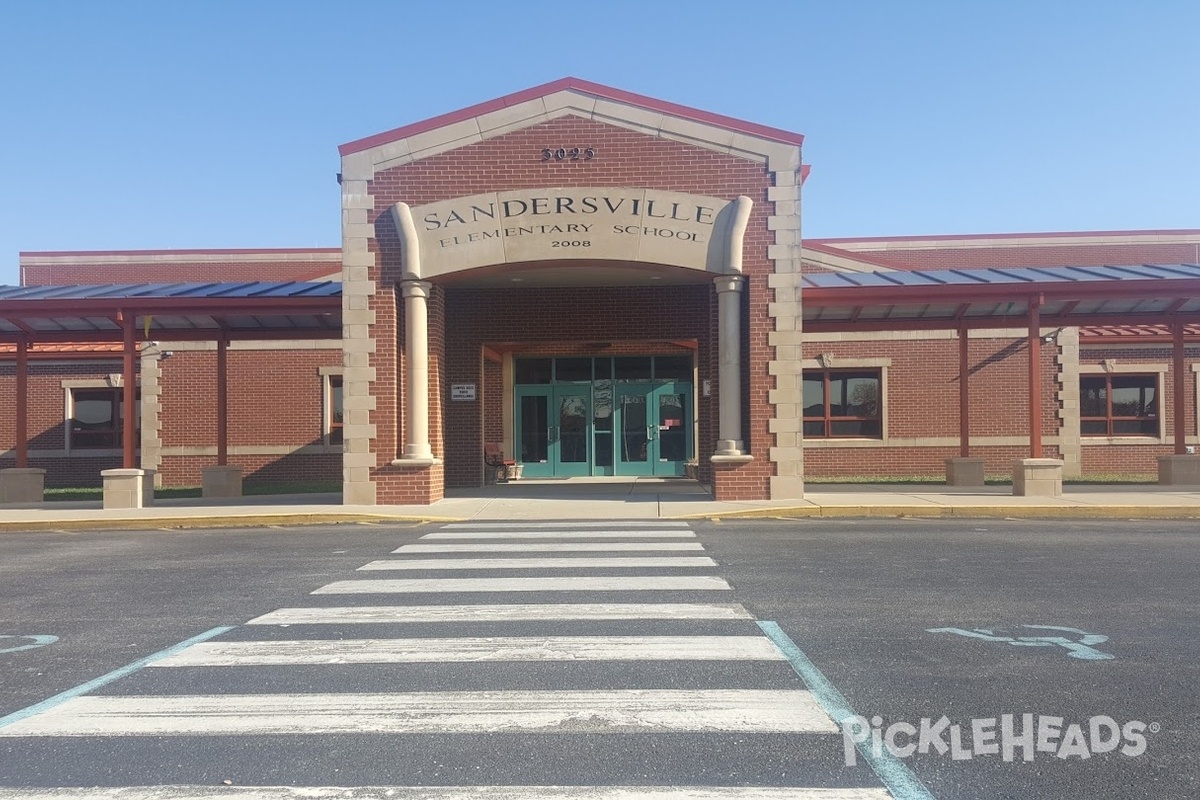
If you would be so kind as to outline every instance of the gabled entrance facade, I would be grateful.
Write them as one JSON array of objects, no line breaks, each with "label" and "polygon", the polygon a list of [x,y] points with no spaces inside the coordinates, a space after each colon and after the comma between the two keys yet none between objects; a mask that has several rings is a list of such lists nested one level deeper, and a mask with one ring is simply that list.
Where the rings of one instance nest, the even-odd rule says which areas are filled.
[{"label": "gabled entrance facade", "polygon": [[800,136],[646,98],[571,78],[343,146],[344,488],[347,503],[429,503],[449,488],[482,484],[484,446],[495,442],[531,476],[681,475],[691,461],[720,499],[798,497],[802,494],[800,435],[799,238]]}]

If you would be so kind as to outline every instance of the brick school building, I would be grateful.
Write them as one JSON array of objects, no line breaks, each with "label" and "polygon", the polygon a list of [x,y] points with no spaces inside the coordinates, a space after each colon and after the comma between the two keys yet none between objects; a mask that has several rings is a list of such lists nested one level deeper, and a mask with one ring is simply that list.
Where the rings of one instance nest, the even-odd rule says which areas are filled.
[{"label": "brick school building", "polygon": [[[525,478],[696,475],[720,499],[801,498],[806,479],[948,476],[952,482],[1011,474],[1035,493],[1041,461],[1065,477],[1156,472],[1187,477],[1197,437],[1200,330],[1200,230],[801,240],[802,136],[573,79],[566,79],[341,146],[342,247],[313,249],[21,253],[21,287],[0,287],[0,384],[2,467],[43,470],[46,486],[97,484],[104,469],[145,469],[159,485],[198,485],[209,467],[235,468],[245,480],[264,482],[340,481],[348,504],[431,503],[448,489],[480,486],[490,478],[485,451],[515,462]],[[331,306],[277,300],[250,305],[250,297],[316,296],[341,298]]]}]

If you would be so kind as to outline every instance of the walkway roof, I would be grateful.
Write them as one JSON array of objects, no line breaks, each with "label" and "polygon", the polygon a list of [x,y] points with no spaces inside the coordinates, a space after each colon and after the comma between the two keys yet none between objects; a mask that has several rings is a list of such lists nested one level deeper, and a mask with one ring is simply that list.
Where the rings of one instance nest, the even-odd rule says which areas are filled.
[{"label": "walkway roof", "polygon": [[861,273],[820,273],[804,275],[803,298],[804,330],[812,332],[858,330],[943,329],[961,327],[1006,327],[1023,325],[1032,304],[1039,307],[1042,326],[1162,325],[1174,320],[1190,323],[1200,322],[1200,264],[908,271]]},{"label": "walkway roof", "polygon": [[77,285],[22,287],[0,286],[0,341],[15,341],[22,338],[36,342],[122,342],[121,319],[136,318],[138,333],[147,339],[184,340],[301,338],[341,338],[341,285],[337,281],[315,282],[165,283],[121,285]]},{"label": "walkway roof", "polygon": [[[908,271],[865,273],[819,273],[803,275],[804,330],[812,332],[856,330],[949,329],[961,327],[1009,327],[1023,325],[1032,303],[1038,305],[1043,326],[1159,326],[1173,321],[1200,325],[1200,264]],[[122,340],[121,319],[136,318],[138,331],[145,339],[182,340],[301,338],[341,338],[341,284],[328,282],[291,282],[195,283],[22,287],[0,286],[0,342],[113,342]]]}]

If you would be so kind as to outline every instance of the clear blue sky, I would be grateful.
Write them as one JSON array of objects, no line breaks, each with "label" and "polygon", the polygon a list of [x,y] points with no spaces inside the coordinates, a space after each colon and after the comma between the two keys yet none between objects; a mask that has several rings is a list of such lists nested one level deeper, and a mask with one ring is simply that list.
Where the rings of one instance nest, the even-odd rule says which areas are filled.
[{"label": "clear blue sky", "polygon": [[804,159],[814,167],[805,189],[804,226],[806,237],[1200,227],[1200,1],[996,0],[873,2],[655,2],[538,3],[461,1],[456,3],[262,1],[32,2],[0,1],[0,283],[16,283],[18,250],[339,246],[338,144],[569,75],[807,135]]}]

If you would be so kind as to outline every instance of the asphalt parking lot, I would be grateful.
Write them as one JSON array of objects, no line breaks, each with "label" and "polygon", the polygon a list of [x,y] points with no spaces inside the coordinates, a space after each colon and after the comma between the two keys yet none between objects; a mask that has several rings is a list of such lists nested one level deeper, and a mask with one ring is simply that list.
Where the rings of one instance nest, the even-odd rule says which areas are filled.
[{"label": "asphalt parking lot", "polygon": [[[756,784],[804,779],[816,785],[855,786],[868,767],[908,771],[936,798],[1195,798],[1200,746],[1200,620],[1194,593],[1200,577],[1200,535],[1189,522],[1083,522],[770,519],[691,524],[736,599],[761,623],[772,623],[864,721],[862,750],[827,741],[800,759],[787,738],[643,738],[654,747],[629,748],[627,739],[593,735],[585,748],[569,737],[522,739],[511,747],[489,737],[444,738],[440,744],[472,754],[418,771],[412,763],[429,757],[432,739],[407,751],[378,736],[365,748],[337,738],[297,746],[272,740],[188,741],[197,751],[184,757],[160,737],[127,747],[118,740],[25,743],[0,737],[0,786],[46,786],[67,774],[80,786],[220,781],[225,768],[243,784],[312,782],[323,775],[339,785],[464,782],[473,764],[490,764],[494,781],[516,783],[574,775],[582,782]],[[0,718],[219,626],[235,626],[226,638],[251,638],[239,625],[281,607],[312,603],[310,592],[438,528],[434,525],[343,525],[263,530],[6,534],[0,538],[0,652]],[[490,665],[487,687],[509,686],[539,674],[573,687],[765,685],[784,686],[785,675],[769,665],[725,666],[709,672],[678,664],[612,670],[577,665],[549,668]],[[391,672],[319,671],[285,681],[293,690],[380,690],[404,681],[441,690],[472,678],[468,666],[424,666]],[[186,672],[192,691],[255,693],[280,685],[279,674],[219,678]],[[126,685],[156,688],[163,671],[126,678]],[[870,761],[872,727],[889,758]],[[1032,747],[1020,744],[1027,723],[1032,724]],[[630,633],[662,632],[649,624]],[[707,633],[730,632],[711,622]],[[376,757],[401,752],[410,760]],[[565,632],[543,623],[540,632]],[[1007,714],[1015,730],[1002,731]]]}]

